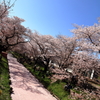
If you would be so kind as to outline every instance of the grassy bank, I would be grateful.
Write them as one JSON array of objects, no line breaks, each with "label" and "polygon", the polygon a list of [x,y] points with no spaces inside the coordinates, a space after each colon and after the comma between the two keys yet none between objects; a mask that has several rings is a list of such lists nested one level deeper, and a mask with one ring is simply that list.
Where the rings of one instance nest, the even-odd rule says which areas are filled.
[{"label": "grassy bank", "polygon": [[[91,84],[87,84],[86,82],[85,88],[78,86],[74,86],[74,84],[70,84],[72,85],[72,87],[71,91],[70,96],[67,91],[64,90],[64,86],[68,84],[65,84],[69,82],[65,82],[69,80],[58,80],[55,82],[54,82],[51,80],[52,74],[49,70],[45,73],[44,74],[44,70],[43,66],[37,64],[35,69],[34,68],[34,61],[28,60],[26,58],[19,54],[15,53],[12,54],[17,58],[20,63],[21,61],[23,65],[37,78],[44,86],[44,87],[48,89],[51,93],[52,94],[58,98],[57,100],[74,100],[72,99],[76,100],[80,100],[84,99],[85,100],[90,100],[86,98],[88,98],[95,100],[97,100],[99,98],[99,94],[97,97],[97,95],[95,95],[97,92],[99,93],[99,91],[96,90],[94,86],[91,87]],[[91,89],[91,88],[93,88],[92,90],[94,93],[95,94],[93,95],[90,93]],[[84,87],[84,84],[83,85]]]},{"label": "grassy bank", "polygon": [[8,63],[6,59],[4,58],[3,57],[0,61],[0,100],[11,100],[10,93],[11,92],[10,85],[9,74]]},{"label": "grassy bank", "polygon": [[[53,95],[57,96],[59,98],[59,100],[71,100],[71,99],[69,99],[69,95],[68,95],[67,91],[64,90],[64,86],[67,84],[66,83],[59,80],[53,83],[51,83],[51,79],[48,76],[44,75],[44,73],[42,73],[42,70],[41,71],[34,71],[34,69],[32,67],[32,66],[26,63],[24,65],[44,85],[44,87],[46,87]],[[42,76],[44,76],[43,78]],[[41,68],[42,69],[42,68]]]},{"label": "grassy bank", "polygon": [[47,89],[52,93],[57,96],[60,100],[73,100],[69,98],[69,93],[68,95],[67,91],[64,90],[64,85],[65,87],[66,83],[59,80],[49,85]]},{"label": "grassy bank", "polygon": [[[34,66],[34,62],[30,64],[29,64],[26,62],[21,63],[29,70],[32,74],[33,75],[44,85],[44,87],[48,89],[51,93],[52,94],[58,98],[58,100],[71,100],[73,99],[69,99],[69,95],[68,95],[67,91],[64,90],[64,86],[67,84],[65,82],[59,81],[59,80],[53,83],[50,81],[53,81],[49,78],[52,76],[48,76],[52,74],[48,73],[47,76],[44,72],[44,68],[41,66],[37,65],[37,67],[35,71],[33,67]],[[24,58],[20,55],[16,53],[13,53],[12,51],[12,53],[14,56],[15,57],[18,59],[18,62],[21,57],[22,59]]]}]

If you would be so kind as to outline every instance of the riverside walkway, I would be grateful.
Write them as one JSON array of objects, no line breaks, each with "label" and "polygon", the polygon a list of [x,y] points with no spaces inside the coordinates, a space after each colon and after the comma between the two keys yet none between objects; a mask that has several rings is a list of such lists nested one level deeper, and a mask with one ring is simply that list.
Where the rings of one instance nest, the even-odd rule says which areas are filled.
[{"label": "riverside walkway", "polygon": [[11,94],[11,96],[12,100],[57,100],[56,98],[52,96],[48,90],[44,88],[42,84],[40,83],[39,82],[24,66],[18,62],[17,63],[17,59],[15,58],[10,54],[8,54],[7,57],[9,66],[10,76],[11,84],[12,82],[11,86],[13,90],[13,94]]}]

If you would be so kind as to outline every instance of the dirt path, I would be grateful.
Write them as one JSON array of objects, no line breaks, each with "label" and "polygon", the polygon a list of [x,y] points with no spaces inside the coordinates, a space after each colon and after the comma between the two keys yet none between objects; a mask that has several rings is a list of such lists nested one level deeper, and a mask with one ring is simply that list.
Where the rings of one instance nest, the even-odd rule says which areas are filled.
[{"label": "dirt path", "polygon": [[58,100],[52,96],[49,91],[45,89],[42,85],[43,84],[40,84],[38,80],[30,73],[29,72],[23,65],[17,62],[16,58],[13,58],[11,54],[8,54],[7,59],[8,57],[8,62],[9,66],[10,74],[12,84],[11,87],[12,87],[14,92],[13,93],[11,96],[12,98],[12,100]]}]

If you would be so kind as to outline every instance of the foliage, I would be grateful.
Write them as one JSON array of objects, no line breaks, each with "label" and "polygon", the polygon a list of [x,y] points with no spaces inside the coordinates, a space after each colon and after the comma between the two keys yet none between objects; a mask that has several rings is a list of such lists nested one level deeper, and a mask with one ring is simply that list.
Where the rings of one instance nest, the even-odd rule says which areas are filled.
[{"label": "foliage", "polygon": [[8,64],[7,60],[2,57],[2,59],[0,61],[0,100],[11,100],[11,97],[10,96],[12,91],[10,87],[9,73]]}]

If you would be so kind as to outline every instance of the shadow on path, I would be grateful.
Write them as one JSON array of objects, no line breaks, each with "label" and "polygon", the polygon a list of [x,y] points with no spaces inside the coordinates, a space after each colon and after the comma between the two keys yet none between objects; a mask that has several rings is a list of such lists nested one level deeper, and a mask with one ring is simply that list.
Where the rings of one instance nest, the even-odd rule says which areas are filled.
[{"label": "shadow on path", "polygon": [[10,74],[12,85],[11,84],[12,87],[24,89],[24,90],[29,91],[34,93],[34,92],[39,94],[43,94],[46,95],[44,93],[39,90],[39,88],[43,88],[43,85],[39,83],[39,82],[26,68],[21,64],[17,62],[17,59],[12,57],[12,55],[8,54],[8,60],[10,72]]}]

